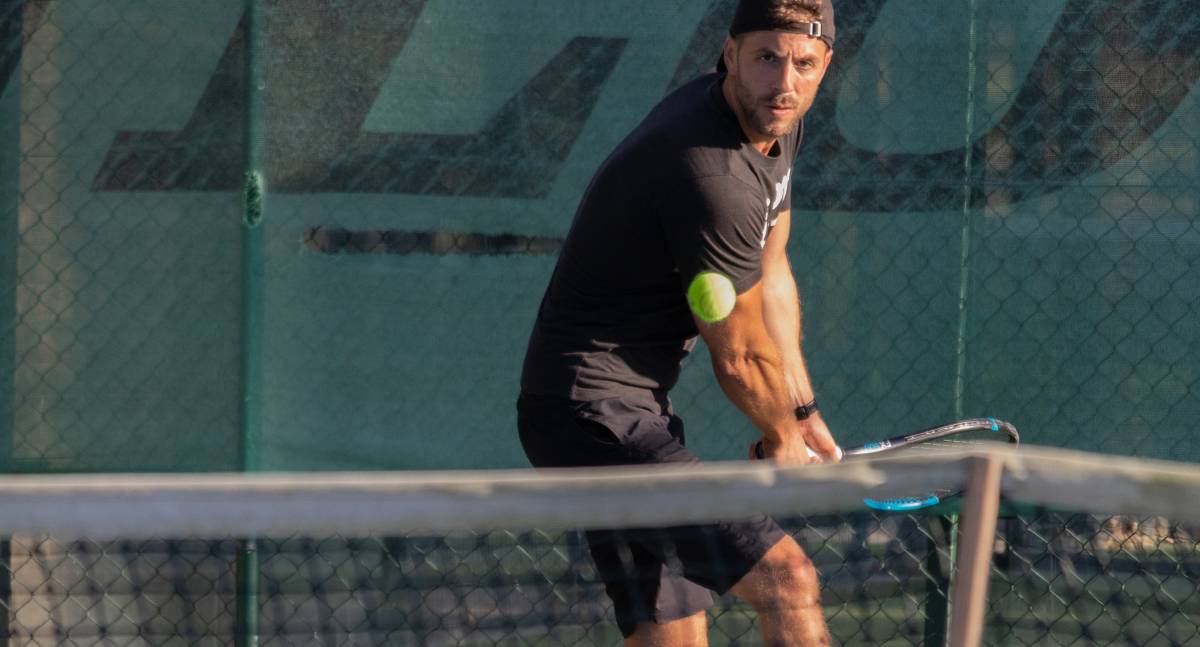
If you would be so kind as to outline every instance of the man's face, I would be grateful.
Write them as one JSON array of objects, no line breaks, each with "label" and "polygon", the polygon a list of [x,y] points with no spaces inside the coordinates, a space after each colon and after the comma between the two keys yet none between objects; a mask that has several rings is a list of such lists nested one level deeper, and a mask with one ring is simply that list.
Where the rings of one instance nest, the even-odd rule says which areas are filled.
[{"label": "man's face", "polygon": [[776,139],[793,131],[799,121],[812,105],[820,83],[831,60],[832,52],[823,41],[806,35],[779,31],[761,31],[744,34],[738,40],[728,39],[725,50],[728,73],[740,111],[739,117],[751,140]]}]

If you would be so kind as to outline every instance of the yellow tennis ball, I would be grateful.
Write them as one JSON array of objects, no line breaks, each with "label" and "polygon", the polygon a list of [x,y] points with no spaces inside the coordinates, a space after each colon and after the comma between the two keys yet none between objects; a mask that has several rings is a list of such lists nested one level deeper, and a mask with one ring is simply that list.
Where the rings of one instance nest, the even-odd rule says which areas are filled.
[{"label": "yellow tennis ball", "polygon": [[736,291],[732,282],[729,278],[717,272],[706,271],[697,274],[690,284],[687,291],[687,298],[690,308],[696,316],[706,323],[717,323],[728,317],[733,311],[736,300]]}]

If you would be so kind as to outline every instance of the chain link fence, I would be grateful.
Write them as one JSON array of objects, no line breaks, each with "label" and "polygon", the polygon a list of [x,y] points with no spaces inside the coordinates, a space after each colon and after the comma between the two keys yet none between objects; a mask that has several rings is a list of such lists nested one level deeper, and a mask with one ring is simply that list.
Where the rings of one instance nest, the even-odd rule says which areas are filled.
[{"label": "chain link fence", "polygon": [[[578,197],[597,164],[658,98],[713,64],[735,2],[469,3],[452,0],[209,0],[198,2],[15,0],[0,5],[0,454],[9,472],[285,469],[393,469],[523,467],[512,409],[526,336]],[[829,423],[844,445],[968,416],[994,414],[1015,422],[1028,442],[1129,455],[1200,461],[1193,423],[1200,411],[1200,93],[1200,18],[1184,0],[1015,0],[1006,3],[839,0],[836,60],[809,118],[795,177],[791,258],[804,300],[806,353]],[[616,639],[586,557],[572,534],[493,533],[437,538],[260,541],[261,638],[273,644],[608,644]],[[1186,644],[1197,640],[1196,531],[1164,522],[1045,513],[1001,524],[988,639],[993,644]],[[9,642],[20,644],[225,644],[235,641],[237,542],[59,543],[49,538],[14,537],[7,543]],[[796,533],[821,566],[831,627],[846,644],[936,644],[941,636],[950,542],[942,519],[853,516],[796,523]],[[697,453],[708,459],[741,458],[753,432],[719,394],[701,348],[673,396]],[[263,224],[251,233],[241,224],[247,164],[267,178]],[[730,644],[753,644],[746,611],[725,604],[712,622]]]},{"label": "chain link fence", "polygon": [[[342,537],[260,540],[259,645],[616,645],[622,640],[580,534],[573,532],[491,531],[404,537]],[[1200,638],[1200,554],[1195,549],[1198,527],[1173,524],[1163,519],[1111,518],[1033,511],[1001,520],[996,543],[985,643],[991,645],[1097,644],[1114,645],[1187,645]],[[235,644],[237,541],[59,542],[43,537],[17,537],[10,543],[9,643],[22,645],[177,644]],[[825,615],[838,645],[944,645],[949,584],[951,523],[945,517],[854,514],[783,521],[812,557],[821,576]],[[760,645],[752,609],[726,596],[709,612],[711,645]]]}]

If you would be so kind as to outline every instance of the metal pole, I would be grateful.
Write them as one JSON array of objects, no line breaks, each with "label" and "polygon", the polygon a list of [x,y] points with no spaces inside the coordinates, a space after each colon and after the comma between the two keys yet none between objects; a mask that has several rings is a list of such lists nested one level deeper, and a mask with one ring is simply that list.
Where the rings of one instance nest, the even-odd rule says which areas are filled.
[{"label": "metal pole", "polygon": [[949,638],[952,647],[974,647],[981,644],[986,610],[987,597],[999,510],[1001,479],[1004,465],[999,458],[989,456],[970,459],[962,513],[961,544],[957,562]]},{"label": "metal pole", "polygon": [[[926,571],[930,574],[926,581],[924,639],[923,644],[927,647],[937,647],[946,643],[949,616],[949,593],[954,560],[954,549],[955,517],[948,515],[929,516],[926,521],[929,525],[931,538],[930,549],[925,559]],[[937,547],[943,539],[947,542],[950,548],[950,555],[948,563],[943,563]]]},{"label": "metal pole", "polygon": [[[244,174],[242,221],[242,356],[239,457],[242,471],[253,472],[259,470],[259,442],[261,434],[261,409],[264,259],[262,223],[266,188],[262,170],[261,98],[262,82],[260,54],[261,15],[258,0],[244,0],[243,28],[244,76],[243,166]],[[235,644],[239,647],[256,647],[259,635],[259,547],[256,538],[248,537],[240,540],[237,563],[237,600]]]},{"label": "metal pole", "polygon": [[[973,143],[975,124],[975,93],[978,43],[977,34],[977,0],[968,0],[969,14],[967,73],[963,158],[963,169],[960,248],[960,280],[958,306],[959,317],[956,343],[955,418],[960,419],[965,418],[965,397],[966,381],[969,289],[972,230],[973,164]],[[952,564],[957,558],[958,516],[952,515],[947,517],[951,527],[949,548]],[[947,618],[953,608],[953,600],[945,611]],[[954,572],[946,586],[952,589]],[[950,636],[948,628],[943,635]]]},{"label": "metal pole", "polygon": [[972,204],[973,144],[975,113],[976,52],[977,46],[976,21],[976,0],[969,0],[970,12],[970,26],[968,34],[968,75],[964,140],[963,177],[962,187],[963,199],[961,210],[960,259],[960,279],[958,307],[959,315],[956,349],[955,416],[960,419],[964,417],[965,384],[966,380],[967,332],[970,256],[972,233]]},{"label": "metal pole", "polygon": [[[5,15],[0,15],[4,28],[0,43],[6,53],[0,69],[0,183],[0,472],[12,473],[16,420],[16,400],[15,387],[17,310],[16,306],[19,231],[18,216],[20,197],[19,169],[21,162],[21,56],[25,26],[25,2],[10,6]],[[0,595],[4,606],[0,636],[3,645],[9,645],[11,620],[14,616],[12,597],[11,537],[5,536],[0,539]]]},{"label": "metal pole", "polygon": [[0,36],[0,45],[7,54],[0,59],[0,145],[3,149],[0,153],[0,468],[6,473],[13,471],[11,462],[15,433],[15,382],[17,310],[16,304],[19,226],[18,209],[20,201],[19,168],[21,161],[21,143],[20,139],[21,107],[20,55],[23,39],[25,7],[23,1],[0,15],[4,31]]}]

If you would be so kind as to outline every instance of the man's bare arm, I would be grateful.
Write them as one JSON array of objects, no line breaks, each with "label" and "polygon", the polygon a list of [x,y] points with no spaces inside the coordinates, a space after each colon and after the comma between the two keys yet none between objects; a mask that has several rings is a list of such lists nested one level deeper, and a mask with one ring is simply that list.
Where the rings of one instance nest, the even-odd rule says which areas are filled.
[{"label": "man's bare arm", "polygon": [[807,403],[814,399],[814,392],[801,351],[802,341],[801,311],[798,291],[786,253],[786,245],[790,232],[790,212],[781,212],[763,250],[763,304],[764,322],[769,335],[777,347],[784,363],[785,379],[797,405]]},{"label": "man's bare arm", "polygon": [[764,282],[760,282],[737,297],[732,312],[718,323],[708,323],[697,317],[697,325],[711,355],[716,378],[729,399],[762,431],[766,455],[787,463],[808,463],[807,447],[811,445],[819,453],[829,456],[836,454],[836,447],[825,426],[817,418],[799,422],[795,416],[796,402],[787,383],[785,362],[765,325],[764,306]]},{"label": "man's bare arm", "polygon": [[[815,394],[803,355],[802,348],[803,340],[800,298],[786,252],[786,246],[790,233],[790,210],[780,213],[763,249],[763,305],[764,323],[769,335],[778,348],[782,360],[785,380],[797,406],[815,401]],[[821,434],[828,435],[828,430],[820,414],[816,413],[807,421],[807,425],[819,427]]]}]

